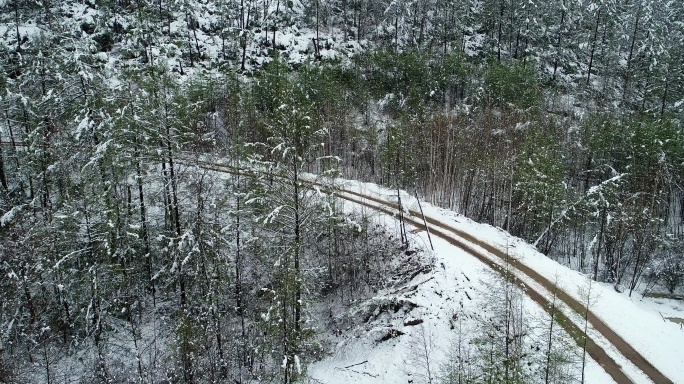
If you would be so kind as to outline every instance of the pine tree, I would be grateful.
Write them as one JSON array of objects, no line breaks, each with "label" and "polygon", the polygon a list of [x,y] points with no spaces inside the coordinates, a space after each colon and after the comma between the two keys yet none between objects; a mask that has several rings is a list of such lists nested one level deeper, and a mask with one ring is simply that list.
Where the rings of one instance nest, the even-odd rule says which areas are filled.
[{"label": "pine tree", "polygon": [[268,231],[276,235],[273,239],[274,250],[271,288],[269,293],[271,304],[266,315],[268,329],[279,342],[277,351],[282,354],[283,363],[282,378],[285,383],[293,382],[302,372],[301,364],[306,352],[306,340],[310,331],[305,327],[304,300],[303,292],[306,283],[303,268],[306,258],[311,256],[307,241],[319,220],[325,221],[325,216],[316,206],[315,197],[308,191],[303,173],[320,161],[326,132],[315,124],[313,107],[306,89],[291,80],[290,75],[277,59],[261,79],[258,90],[264,99],[260,100],[265,116],[264,141],[249,144],[256,150],[249,158],[257,166],[269,172],[262,182],[262,194],[257,200],[263,213],[261,220]]}]

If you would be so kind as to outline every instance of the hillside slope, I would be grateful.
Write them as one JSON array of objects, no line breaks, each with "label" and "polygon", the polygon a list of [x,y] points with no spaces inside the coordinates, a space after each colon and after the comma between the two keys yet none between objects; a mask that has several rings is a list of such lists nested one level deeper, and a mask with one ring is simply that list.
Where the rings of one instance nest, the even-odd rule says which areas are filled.
[{"label": "hillside slope", "polygon": [[[487,323],[487,309],[491,310],[492,288],[499,277],[484,265],[462,250],[433,235],[435,268],[402,285],[379,293],[374,299],[357,305],[357,312],[373,312],[374,316],[366,317],[330,341],[334,346],[333,356],[311,366],[310,373],[315,382],[332,383],[360,380],[371,383],[412,382],[430,382],[429,378],[444,378],[455,359],[465,366],[472,362],[458,360],[458,356],[470,356],[477,347],[477,335]],[[608,286],[593,282],[590,293],[591,311],[597,311],[604,320],[676,383],[684,377],[681,367],[681,355],[677,352],[684,341],[684,333],[679,325],[664,319],[657,311],[668,310],[671,315],[684,316],[681,306],[670,307],[666,302],[657,309],[653,300],[638,298],[631,299]],[[499,229],[473,222],[463,217],[422,203],[426,215],[472,234],[510,252],[511,257],[552,279],[567,292],[581,300],[585,296],[590,283],[585,277],[549,259],[521,240],[511,237]],[[549,315],[529,299],[524,299],[525,310],[538,332],[544,333],[543,328],[549,326],[542,320]],[[587,364],[585,380],[592,383],[606,383],[613,382],[596,362]],[[391,200],[395,192],[366,184],[351,184],[353,189]],[[618,354],[616,358],[622,362],[625,371],[635,383],[650,383],[649,379]],[[415,241],[429,248],[429,240],[424,230],[415,234]],[[383,215],[376,219],[390,226],[398,226],[398,220]],[[575,348],[574,359],[582,354],[565,335],[565,348]],[[418,208],[415,199],[405,194],[401,199],[413,208]],[[571,364],[567,371],[576,379],[580,376],[579,367]],[[392,310],[378,303],[411,303],[397,306]],[[603,345],[609,349],[611,344],[603,341]],[[386,337],[393,331],[393,337]]]}]

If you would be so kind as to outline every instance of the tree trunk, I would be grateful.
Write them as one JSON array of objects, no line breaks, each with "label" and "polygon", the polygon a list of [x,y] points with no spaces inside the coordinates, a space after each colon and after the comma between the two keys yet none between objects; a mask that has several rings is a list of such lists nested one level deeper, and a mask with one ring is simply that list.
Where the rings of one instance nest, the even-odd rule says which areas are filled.
[{"label": "tree trunk", "polygon": [[503,25],[502,27],[504,13],[504,9],[503,0],[500,0],[499,3],[500,10],[498,24],[498,28],[497,49],[497,62],[501,62],[501,41],[503,37],[502,35],[503,33]]},{"label": "tree trunk", "polygon": [[[549,329],[547,345],[546,367],[545,370],[545,384],[550,384],[551,355],[553,342],[553,331],[554,327],[556,310],[556,305],[557,293],[555,289],[554,289],[553,294],[553,298],[549,312],[551,316],[549,323]],[[557,287],[558,281],[556,280],[553,288]]]},{"label": "tree trunk", "polygon": [[15,23],[16,33],[17,45],[16,52],[19,53],[21,52],[21,48],[22,40],[20,33],[20,27],[19,6],[19,0],[14,0],[13,5],[14,3]]},{"label": "tree trunk", "polygon": [[5,171],[4,158],[4,154],[2,148],[3,143],[1,141],[0,144],[0,184],[4,190],[8,191],[8,183]]},{"label": "tree trunk", "polygon": [[[136,159],[136,181],[138,189],[138,195],[140,210],[140,217],[143,245],[143,249],[145,253],[145,264],[146,268],[148,289],[152,295],[153,305],[156,305],[156,291],[153,276],[153,262],[152,258],[148,226],[146,218],[146,206],[144,198],[144,192],[140,161]],[[139,154],[135,156],[139,159]]]},{"label": "tree trunk", "polygon": [[627,59],[625,76],[623,88],[623,92],[622,99],[623,103],[626,101],[631,74],[631,68],[637,36],[636,37],[638,29],[641,15],[642,5],[640,0],[639,4],[635,18],[634,26],[631,38],[630,48]]},{"label": "tree trunk", "polygon": [[602,8],[599,8],[597,13],[596,22],[593,34],[591,45],[589,64],[588,65],[587,80],[586,82],[587,86],[590,85],[591,70],[592,70],[594,55],[596,46],[597,36],[600,19]]},{"label": "tree trunk", "polygon": [[276,9],[273,22],[272,47],[275,53],[276,47],[276,32],[278,28],[277,21],[280,9],[280,0],[277,0],[276,5]]},{"label": "tree trunk", "polygon": [[555,81],[556,79],[556,75],[558,66],[559,58],[559,52],[561,48],[562,36],[562,30],[564,26],[565,20],[565,1],[563,1],[562,4],[561,18],[558,33],[556,47],[557,52],[556,53],[554,62],[552,80]]},{"label": "tree trunk", "polygon": [[601,224],[600,229],[598,235],[598,244],[596,252],[596,256],[594,261],[593,274],[593,280],[597,282],[598,272],[598,268],[599,262],[602,243],[603,238],[603,234],[606,221],[606,208],[604,207],[602,211],[601,220]]},{"label": "tree trunk", "polygon": [[664,87],[663,94],[661,100],[660,117],[662,118],[664,114],[669,86],[670,75],[669,68],[668,69],[667,75],[664,82]]},{"label": "tree trunk", "polygon": [[582,354],[581,379],[580,383],[584,384],[585,380],[586,357],[587,351],[587,343],[588,337],[587,333],[588,329],[588,320],[589,308],[591,304],[591,296],[592,280],[588,280],[588,286],[586,300],[584,304],[585,305],[584,312],[584,335],[582,349],[583,349]]},{"label": "tree trunk", "polygon": [[295,302],[294,325],[297,336],[301,330],[300,328],[301,312],[301,294],[300,273],[300,258],[301,236],[300,204],[299,191],[298,165],[295,159],[293,170],[294,172],[294,190],[293,195],[294,201],[294,245],[295,249],[294,256],[295,288]]}]

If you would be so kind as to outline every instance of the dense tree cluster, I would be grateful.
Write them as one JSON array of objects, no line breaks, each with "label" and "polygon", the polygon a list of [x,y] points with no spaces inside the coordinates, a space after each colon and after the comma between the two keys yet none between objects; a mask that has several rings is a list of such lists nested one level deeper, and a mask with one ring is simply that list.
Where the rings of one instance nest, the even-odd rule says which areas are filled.
[{"label": "dense tree cluster", "polygon": [[[507,230],[534,243],[541,251],[602,281],[633,291],[642,280],[676,291],[684,279],[682,248],[684,138],[681,123],[683,105],[684,5],[673,0],[571,1],[316,0],[303,2],[274,0],[61,2],[10,0],[0,3],[0,260],[2,307],[0,311],[0,380],[60,382],[87,373],[105,383],[135,376],[142,382],[162,380],[201,382],[276,376],[289,383],[300,374],[300,364],[320,353],[307,320],[307,300],[345,301],[387,282],[386,260],[397,253],[383,232],[364,219],[346,217],[333,200],[314,195],[305,187],[304,172],[361,179],[417,191],[430,201]],[[237,165],[265,171],[260,177],[236,175],[222,179],[198,166],[200,158],[219,154]],[[135,362],[119,360],[128,353]]]}]

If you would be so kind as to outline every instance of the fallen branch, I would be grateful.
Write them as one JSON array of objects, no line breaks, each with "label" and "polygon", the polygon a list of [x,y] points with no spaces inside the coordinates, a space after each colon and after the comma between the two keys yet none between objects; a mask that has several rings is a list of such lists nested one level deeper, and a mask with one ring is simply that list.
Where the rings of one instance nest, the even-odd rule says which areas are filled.
[{"label": "fallen branch", "polygon": [[368,360],[367,360],[354,364],[344,367],[343,368],[343,369],[347,369],[352,367],[364,364],[368,362]]}]

